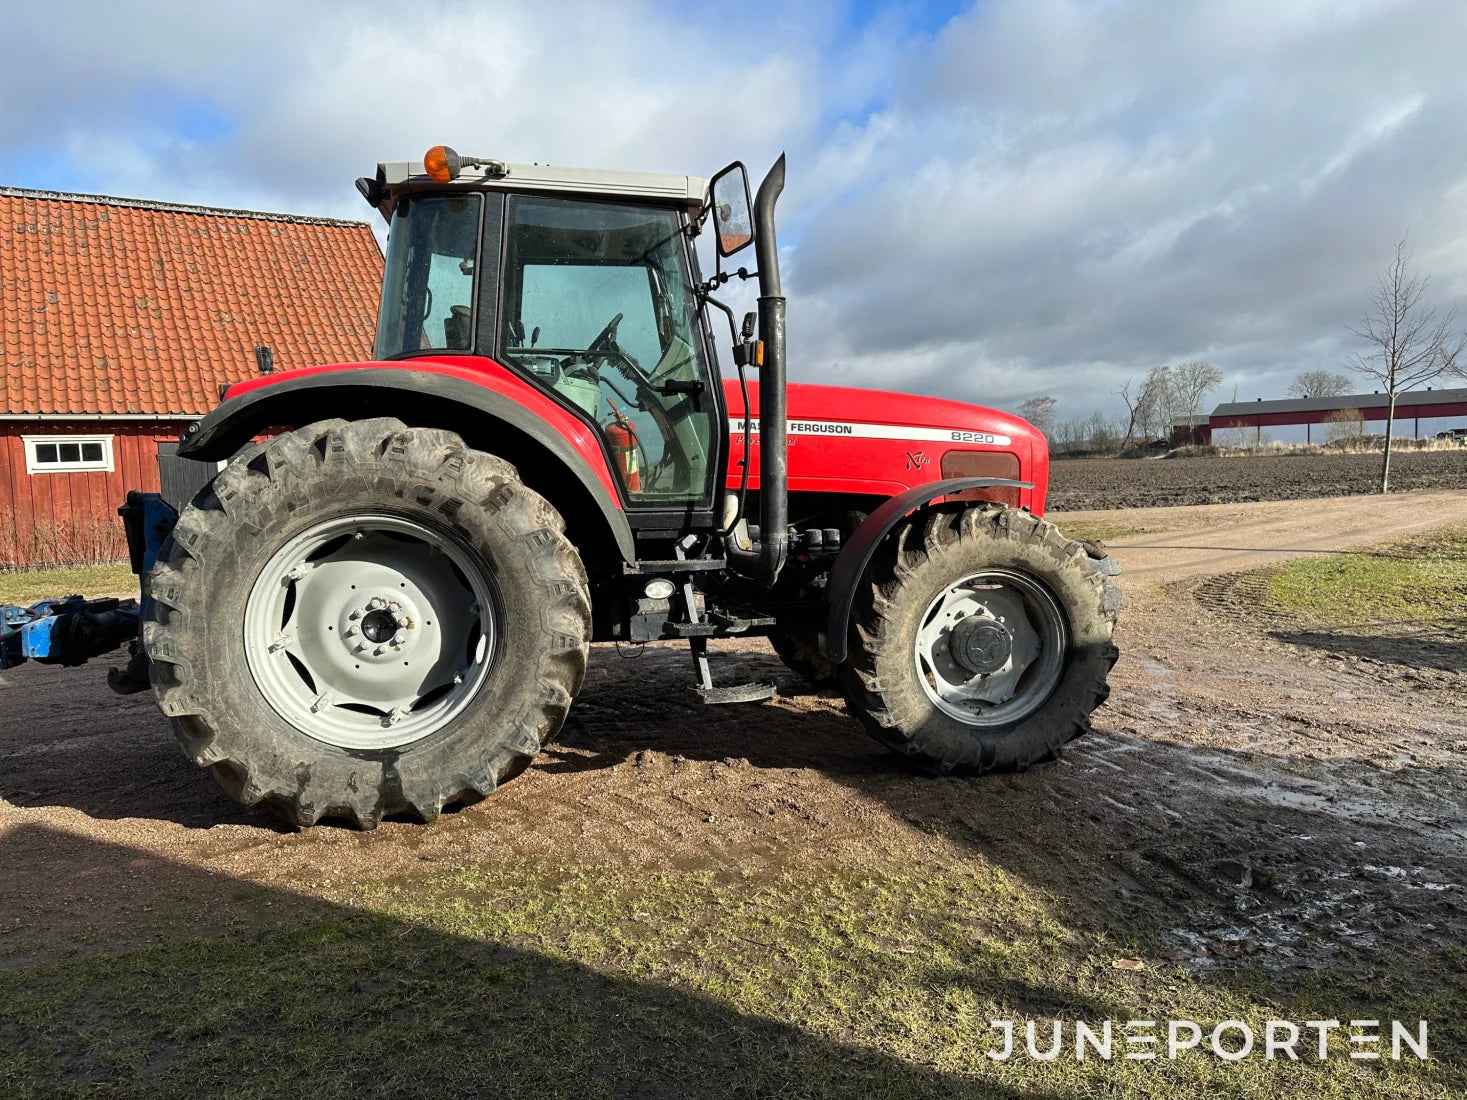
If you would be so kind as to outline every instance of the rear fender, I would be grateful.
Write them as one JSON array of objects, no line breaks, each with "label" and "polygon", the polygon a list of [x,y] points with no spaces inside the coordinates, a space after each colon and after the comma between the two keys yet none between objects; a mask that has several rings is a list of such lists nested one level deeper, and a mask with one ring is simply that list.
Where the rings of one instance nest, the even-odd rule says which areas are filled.
[{"label": "rear fender", "polygon": [[635,561],[635,544],[617,489],[592,430],[543,394],[511,377],[395,367],[312,368],[247,383],[186,431],[177,453],[193,459],[224,460],[252,438],[273,428],[292,428],[334,417],[353,419],[392,415],[413,426],[442,428],[458,432],[469,446],[492,453],[516,465],[524,482],[555,505],[567,522],[568,532],[583,554],[599,550],[603,556]]},{"label": "rear fender", "polygon": [[829,604],[827,626],[822,651],[829,660],[840,665],[847,659],[847,635],[856,593],[878,548],[903,519],[928,505],[936,498],[972,489],[994,487],[1032,489],[1033,483],[1000,478],[955,478],[916,486],[886,501],[872,512],[845,543],[832,568],[827,589]]}]

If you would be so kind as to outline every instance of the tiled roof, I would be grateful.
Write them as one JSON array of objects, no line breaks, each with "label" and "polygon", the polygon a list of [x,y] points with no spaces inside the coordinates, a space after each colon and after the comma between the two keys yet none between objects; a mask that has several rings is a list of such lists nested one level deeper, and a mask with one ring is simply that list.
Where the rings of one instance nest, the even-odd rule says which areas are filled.
[{"label": "tiled roof", "polygon": [[366,223],[214,209],[102,197],[0,188],[0,414],[195,415],[217,405],[219,386],[257,374],[254,347],[270,346],[276,370],[366,358],[373,344],[383,263],[375,237]]}]

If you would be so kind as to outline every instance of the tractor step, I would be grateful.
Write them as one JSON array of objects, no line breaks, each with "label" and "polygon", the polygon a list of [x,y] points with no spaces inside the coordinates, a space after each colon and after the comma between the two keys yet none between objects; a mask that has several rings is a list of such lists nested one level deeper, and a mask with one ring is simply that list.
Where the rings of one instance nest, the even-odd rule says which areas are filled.
[{"label": "tractor step", "polygon": [[726,569],[728,561],[724,558],[711,558],[697,559],[681,558],[682,559],[646,560],[622,564],[623,575],[641,575],[673,573],[712,572],[720,572]]},{"label": "tractor step", "polygon": [[777,686],[771,683],[754,683],[721,687],[714,686],[707,648],[707,637],[695,636],[689,639],[698,682],[693,687],[705,704],[716,704],[762,702],[777,696]]},{"label": "tractor step", "polygon": [[666,622],[663,627],[665,637],[673,638],[702,638],[741,635],[756,627],[773,625],[777,620],[771,616],[758,616],[738,617],[715,611],[707,612],[707,620],[700,622]]},{"label": "tractor step", "polygon": [[694,688],[704,703],[710,705],[761,702],[767,701],[777,696],[777,686],[772,683],[752,683],[723,687],[708,687],[698,686]]}]

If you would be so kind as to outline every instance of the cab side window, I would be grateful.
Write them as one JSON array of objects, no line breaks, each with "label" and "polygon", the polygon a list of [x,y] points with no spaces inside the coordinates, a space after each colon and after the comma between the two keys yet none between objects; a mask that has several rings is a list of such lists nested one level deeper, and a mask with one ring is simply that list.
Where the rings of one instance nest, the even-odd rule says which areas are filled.
[{"label": "cab side window", "polygon": [[707,390],[716,382],[705,360],[693,302],[681,220],[676,211],[608,202],[515,195],[508,200],[500,356],[595,421],[606,439],[624,488],[633,501],[652,503],[710,502],[713,487],[710,453],[717,408]]}]

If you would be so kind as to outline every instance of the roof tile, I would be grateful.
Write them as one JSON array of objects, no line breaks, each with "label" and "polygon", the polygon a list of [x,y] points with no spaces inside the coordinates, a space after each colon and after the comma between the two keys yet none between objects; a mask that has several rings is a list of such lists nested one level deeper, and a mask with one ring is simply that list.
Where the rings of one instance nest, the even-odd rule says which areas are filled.
[{"label": "roof tile", "polygon": [[255,344],[271,345],[277,369],[362,359],[370,354],[383,261],[373,232],[363,223],[0,188],[0,413],[196,415],[214,407],[220,385],[253,375]]}]

